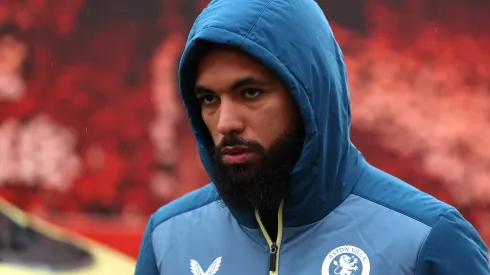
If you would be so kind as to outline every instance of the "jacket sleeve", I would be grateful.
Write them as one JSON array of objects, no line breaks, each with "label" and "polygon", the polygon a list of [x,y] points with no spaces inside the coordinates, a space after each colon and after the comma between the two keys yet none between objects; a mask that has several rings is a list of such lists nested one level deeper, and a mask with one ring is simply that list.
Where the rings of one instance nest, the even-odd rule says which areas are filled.
[{"label": "jacket sleeve", "polygon": [[152,233],[154,229],[153,222],[153,216],[150,218],[146,228],[140,248],[135,270],[135,275],[158,275],[160,274],[157,267],[153,246],[152,239]]},{"label": "jacket sleeve", "polygon": [[442,215],[432,229],[427,238],[425,243],[420,252],[415,275],[456,275],[467,274],[490,275],[490,265],[488,255],[488,249],[474,227],[468,222],[463,217],[458,211],[452,209]]}]

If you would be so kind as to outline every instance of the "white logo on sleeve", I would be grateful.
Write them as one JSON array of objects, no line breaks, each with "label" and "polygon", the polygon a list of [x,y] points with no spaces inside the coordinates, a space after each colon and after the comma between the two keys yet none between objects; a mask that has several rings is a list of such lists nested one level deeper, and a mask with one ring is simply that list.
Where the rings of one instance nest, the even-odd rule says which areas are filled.
[{"label": "white logo on sleeve", "polygon": [[326,257],[323,263],[322,268],[322,275],[369,275],[370,271],[370,263],[369,259],[364,251],[359,248],[352,246],[341,246],[332,250]]},{"label": "white logo on sleeve", "polygon": [[190,262],[190,268],[193,275],[212,275],[216,274],[220,267],[222,257],[219,257],[214,260],[209,268],[204,272],[199,263],[195,260],[191,259]]}]

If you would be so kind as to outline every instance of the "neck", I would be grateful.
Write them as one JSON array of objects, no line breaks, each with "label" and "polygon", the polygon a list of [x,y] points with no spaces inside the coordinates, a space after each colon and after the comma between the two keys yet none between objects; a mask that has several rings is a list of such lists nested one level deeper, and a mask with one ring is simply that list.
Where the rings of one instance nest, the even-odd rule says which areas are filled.
[{"label": "neck", "polygon": [[266,230],[268,234],[272,240],[276,240],[277,239],[278,227],[278,208],[274,210],[265,211],[260,213],[261,219]]}]

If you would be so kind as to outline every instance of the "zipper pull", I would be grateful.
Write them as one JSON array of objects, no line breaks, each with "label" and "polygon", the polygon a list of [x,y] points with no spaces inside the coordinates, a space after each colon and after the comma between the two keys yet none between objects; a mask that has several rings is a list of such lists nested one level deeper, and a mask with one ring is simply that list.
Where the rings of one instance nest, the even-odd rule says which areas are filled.
[{"label": "zipper pull", "polygon": [[270,248],[270,258],[269,271],[275,271],[276,269],[277,251],[277,245],[274,243],[273,242]]}]

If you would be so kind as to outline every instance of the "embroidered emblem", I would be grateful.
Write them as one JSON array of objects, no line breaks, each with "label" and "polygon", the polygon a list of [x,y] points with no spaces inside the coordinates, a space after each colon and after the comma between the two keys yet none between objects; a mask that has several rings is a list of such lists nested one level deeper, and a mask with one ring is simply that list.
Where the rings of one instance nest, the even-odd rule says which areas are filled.
[{"label": "embroidered emblem", "polygon": [[353,246],[341,246],[332,250],[326,257],[323,263],[322,268],[322,275],[369,275],[370,271],[370,262],[368,257],[364,251],[357,247]]},{"label": "embroidered emblem", "polygon": [[214,260],[209,268],[204,272],[199,263],[195,260],[191,259],[190,262],[190,268],[193,275],[213,275],[217,273],[220,267],[221,263],[222,257],[219,257]]}]

